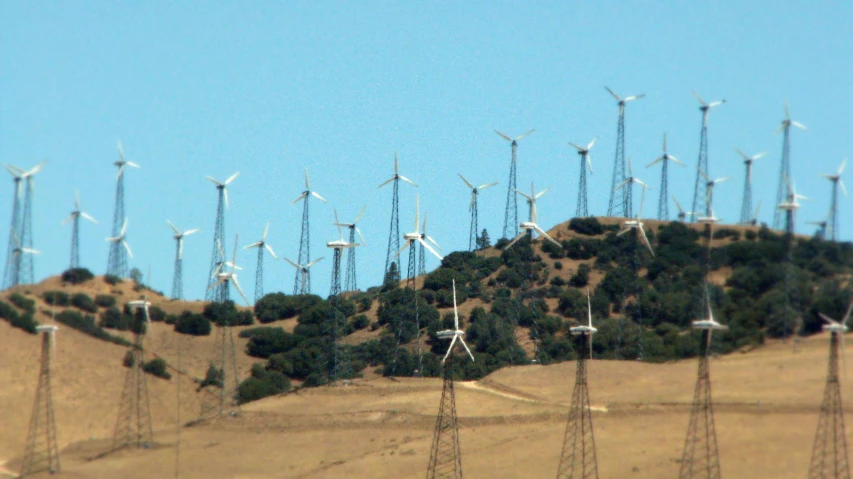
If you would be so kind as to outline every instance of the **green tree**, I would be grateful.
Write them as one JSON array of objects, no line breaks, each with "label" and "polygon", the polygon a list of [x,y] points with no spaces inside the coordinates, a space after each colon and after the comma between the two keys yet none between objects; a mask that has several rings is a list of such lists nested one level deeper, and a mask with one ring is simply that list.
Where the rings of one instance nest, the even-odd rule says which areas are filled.
[{"label": "green tree", "polygon": [[476,239],[476,249],[483,249],[491,247],[491,242],[490,237],[488,231],[484,228]]}]

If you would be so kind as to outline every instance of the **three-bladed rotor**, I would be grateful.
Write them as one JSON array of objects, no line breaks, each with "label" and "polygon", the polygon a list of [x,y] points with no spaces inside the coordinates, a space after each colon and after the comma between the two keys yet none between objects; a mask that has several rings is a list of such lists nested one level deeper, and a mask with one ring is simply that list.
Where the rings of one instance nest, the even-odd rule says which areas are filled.
[{"label": "three-bladed rotor", "polygon": [[105,240],[112,243],[118,243],[122,245],[125,249],[130,257],[133,258],[133,255],[130,246],[126,240],[126,236],[128,223],[128,219],[126,217],[125,220],[120,231],[119,235],[115,237],[109,237]]},{"label": "three-bladed rotor", "polygon": [[207,179],[215,184],[217,189],[221,190],[223,192],[225,205],[226,209],[228,208],[229,204],[227,186],[241,173],[237,172],[229,177],[225,182],[221,182],[215,179],[210,176],[206,176]]},{"label": "three-bladed rotor", "polygon": [[452,352],[453,348],[457,341],[461,343],[472,361],[475,361],[474,357],[463,338],[465,332],[460,329],[457,305],[456,300],[455,279],[452,280],[454,311],[454,329],[450,330],[437,331],[436,336],[441,339],[451,339],[451,342],[446,353],[441,362],[443,364]]},{"label": "three-bladed rotor", "polygon": [[275,259],[279,259],[271,247],[266,241],[267,236],[269,227],[269,222],[267,222],[261,238],[260,240],[244,247],[244,249],[257,248],[263,248],[267,250]]},{"label": "three-bladed rotor", "polygon": [[166,223],[170,226],[174,233],[173,238],[177,241],[178,249],[178,259],[182,259],[183,247],[183,238],[199,231],[199,229],[193,229],[182,232],[172,223],[168,219]]}]

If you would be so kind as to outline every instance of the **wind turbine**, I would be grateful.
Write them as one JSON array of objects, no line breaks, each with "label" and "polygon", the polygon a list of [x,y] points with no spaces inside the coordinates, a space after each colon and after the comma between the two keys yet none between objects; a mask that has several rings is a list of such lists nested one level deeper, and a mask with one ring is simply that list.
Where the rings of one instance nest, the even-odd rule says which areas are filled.
[{"label": "wind turbine", "polygon": [[[35,188],[34,181],[34,177],[47,161],[43,161],[31,169],[22,173],[21,176],[26,181],[25,188],[22,220],[22,224],[19,239],[24,248],[33,249],[32,217],[32,211],[33,197]],[[33,260],[31,255],[19,256],[21,263],[18,274],[20,284],[29,284],[34,282],[34,275]]]},{"label": "wind turbine", "polygon": [[339,379],[348,379],[352,377],[352,371],[348,355],[338,340],[346,336],[345,330],[346,320],[345,315],[341,314],[337,306],[337,301],[341,294],[341,277],[340,266],[343,249],[352,249],[361,245],[344,240],[340,222],[335,208],[334,210],[335,222],[339,235],[339,239],[327,242],[326,246],[333,250],[333,262],[332,279],[329,300],[332,307],[330,313],[332,323],[329,328],[332,334],[331,345],[333,352],[332,370],[329,379],[333,382]]},{"label": "wind turbine", "polygon": [[708,358],[710,354],[710,344],[713,331],[718,331],[729,329],[714,319],[706,285],[706,292],[707,318],[693,321],[692,328],[703,332],[703,349],[698,358],[699,365],[689,424],[683,452],[681,460],[679,477],[683,478],[692,477],[700,473],[702,477],[719,478],[720,474],[719,458],[716,435]]},{"label": "wind turbine", "polygon": [[23,284],[20,277],[21,272],[20,265],[24,256],[26,255],[41,254],[40,251],[30,248],[23,247],[17,237],[18,236],[13,236],[13,241],[14,247],[12,251],[12,255],[10,261],[12,264],[12,286],[16,286],[20,284]]},{"label": "wind turbine", "polygon": [[[305,183],[306,189],[291,203],[295,204],[300,201],[303,201],[303,208],[300,243],[298,257],[298,263],[303,264],[310,263],[310,234],[309,211],[309,198],[313,197],[325,203],[328,201],[316,192],[311,190],[307,167],[305,170]],[[306,271],[305,275],[297,272],[294,282],[294,295],[298,291],[304,291],[306,295],[311,293],[310,271]],[[300,284],[305,280],[308,284]]]},{"label": "wind turbine", "polygon": [[805,223],[813,225],[818,226],[818,229],[816,233],[816,236],[821,239],[826,239],[826,234],[828,227],[829,222],[826,218],[822,221],[809,221]]},{"label": "wind turbine", "polygon": [[595,137],[585,148],[571,142],[568,143],[576,149],[580,158],[580,178],[577,203],[575,217],[589,217],[588,210],[587,176],[586,171],[587,167],[591,175],[593,172],[591,161],[589,156],[589,152],[596,142],[599,137]]},{"label": "wind turbine", "polygon": [[424,215],[423,231],[419,224],[419,194],[416,199],[415,231],[403,235],[405,243],[401,249],[399,249],[392,259],[397,258],[405,250],[409,247],[409,258],[407,282],[407,286],[411,285],[413,290],[416,273],[416,252],[415,248],[417,242],[421,247],[426,249],[441,261],[443,258],[427,241],[433,244],[436,248],[441,249],[434,239],[426,235],[425,230],[427,219],[427,214]]},{"label": "wind turbine", "polygon": [[606,86],[604,87],[616,100],[619,107],[619,113],[617,129],[617,139],[613,173],[608,211],[608,216],[612,216],[629,217],[633,216],[631,201],[630,196],[626,197],[623,192],[616,187],[625,180],[625,146],[624,125],[625,107],[628,102],[634,101],[645,97],[645,94],[630,96],[622,98]]},{"label": "wind turbine", "polygon": [[211,286],[216,282],[215,273],[219,267],[225,260],[221,246],[225,240],[225,212],[228,208],[229,204],[227,186],[237,178],[240,173],[236,172],[223,182],[217,180],[209,176],[205,177],[214,184],[217,190],[217,209],[216,213],[211,258],[208,281],[205,299],[211,301],[215,301],[217,296],[221,295],[221,291],[216,290]]},{"label": "wind turbine", "polygon": [[745,225],[750,224],[752,212],[752,166],[755,161],[766,155],[766,153],[761,153],[751,156],[747,155],[742,151],[735,147],[734,149],[740,154],[743,159],[746,170],[744,191],[742,203],[742,209],[741,213],[740,224]]},{"label": "wind turbine", "polygon": [[397,153],[394,154],[394,175],[377,187],[381,188],[389,183],[393,183],[392,208],[388,245],[386,252],[386,260],[383,281],[388,280],[395,283],[399,278],[399,265],[396,265],[396,276],[388,278],[394,254],[400,247],[399,220],[399,181],[401,180],[417,188],[417,184],[399,173]]},{"label": "wind turbine", "polygon": [[70,216],[61,223],[63,225],[72,222],[71,260],[69,268],[75,268],[79,267],[79,220],[81,217],[93,223],[97,224],[97,221],[87,213],[81,210],[80,205],[79,195],[77,191],[75,191],[75,209],[71,212]]},{"label": "wind turbine", "polygon": [[680,204],[677,199],[673,195],[673,199],[679,211],[677,218],[678,218],[678,221],[685,222],[687,217],[690,216],[695,216],[695,212],[685,212]]},{"label": "wind turbine", "polygon": [[624,194],[624,200],[628,214],[627,218],[633,217],[633,184],[639,184],[642,188],[647,188],[646,184],[633,175],[631,157],[627,159],[629,174],[630,175],[617,185],[616,190],[620,191],[624,188],[626,191]]},{"label": "wind turbine", "polygon": [[536,200],[545,194],[551,188],[548,188],[536,194],[533,183],[531,183],[531,193],[529,196],[517,190],[516,193],[522,196],[527,200],[529,207],[529,221],[520,223],[520,232],[504,249],[509,248],[526,235],[532,238],[533,232],[535,231],[556,245],[562,248],[562,245],[547,234],[538,224],[538,215],[536,207]]},{"label": "wind turbine", "polygon": [[619,188],[632,185],[630,183],[636,183],[641,186],[641,199],[640,206],[635,219],[631,220],[627,220],[623,222],[623,227],[617,234],[618,237],[632,230],[635,230],[639,232],[639,236],[643,243],[646,245],[652,256],[654,256],[654,252],[645,232],[644,228],[644,224],[641,218],[642,207],[644,202],[644,198],[645,190],[650,188],[643,182],[632,176],[623,183]]},{"label": "wind turbine", "polygon": [[[110,237],[106,238],[106,241],[110,243],[111,249],[118,249],[123,247],[129,257],[133,259],[133,255],[130,247],[126,239],[128,221],[126,217],[123,224],[118,236]],[[118,272],[117,270],[114,270],[108,274],[114,274]]]},{"label": "wind turbine", "polygon": [[[305,265],[301,265],[285,257],[282,258],[295,268],[297,273],[298,274],[302,275],[302,285],[308,285],[305,279],[309,273],[309,269],[314,265],[321,261],[323,257],[318,258],[311,262]],[[310,294],[305,291],[300,291],[295,294]]]},{"label": "wind turbine", "polygon": [[[787,184],[788,180],[791,176],[790,161],[790,127],[793,126],[802,130],[807,130],[806,126],[791,119],[787,99],[784,104],[785,110],[785,119],[783,119],[780,126],[775,133],[783,132],[783,145],[778,187],[777,188],[777,197],[776,204],[781,204],[785,199],[787,192]],[[781,211],[777,211],[774,216],[773,228],[778,229],[785,220]]]},{"label": "wind turbine", "polygon": [[790,234],[795,234],[796,211],[802,206],[798,202],[798,200],[809,200],[809,198],[805,196],[796,193],[795,186],[794,184],[789,182],[788,187],[788,194],[784,202],[780,203],[777,210],[785,212],[785,231]]},{"label": "wind turbine", "polygon": [[[119,156],[119,160],[113,163],[118,169],[116,177],[116,190],[113,221],[112,226],[112,237],[118,237],[127,217],[125,213],[124,184],[124,172],[127,166],[140,169],[139,165],[126,159],[121,141],[117,143]],[[125,249],[119,244],[114,242],[110,244],[108,260],[107,273],[119,277],[125,277],[128,273],[127,257]]]},{"label": "wind turbine", "polygon": [[[597,462],[588,387],[586,357],[582,348],[586,346],[589,351],[589,358],[592,359],[592,335],[598,331],[592,325],[590,297],[588,289],[588,325],[581,325],[570,328],[570,334],[579,337],[581,345],[581,350],[578,356],[575,384],[570,411],[568,417],[560,461],[556,478],[561,479],[577,477],[590,478],[598,478]],[[579,473],[576,477],[574,472]]]},{"label": "wind turbine", "polygon": [[263,257],[265,248],[275,259],[278,259],[270,245],[266,242],[269,226],[269,222],[267,222],[261,238],[260,240],[244,247],[244,249],[257,248],[258,250],[256,271],[255,288],[254,298],[256,302],[264,296],[263,279]]},{"label": "wind turbine", "polygon": [[15,244],[20,233],[21,229],[21,204],[23,173],[21,168],[11,165],[3,165],[12,176],[14,184],[14,188],[13,205],[7,250],[6,265],[3,285],[6,288],[16,285],[19,277],[18,271],[20,265],[13,261],[13,252],[16,247]]},{"label": "wind turbine", "polygon": [[661,192],[659,197],[658,216],[658,220],[669,221],[668,204],[668,163],[672,161],[684,167],[685,164],[673,156],[668,154],[666,134],[663,135],[663,154],[645,167],[648,168],[658,163],[662,163],[661,186]]},{"label": "wind turbine", "polygon": [[467,187],[471,189],[471,198],[469,206],[469,210],[471,213],[471,217],[469,239],[469,251],[473,251],[478,248],[479,231],[478,224],[478,203],[479,191],[486,188],[497,185],[497,182],[488,183],[476,187],[461,175],[461,173],[457,173]]},{"label": "wind turbine", "polygon": [[705,201],[706,205],[706,217],[712,217],[713,215],[712,209],[713,197],[713,191],[715,186],[720,183],[727,181],[731,179],[731,177],[726,177],[718,178],[713,180],[703,171],[699,169],[699,173],[705,181],[705,185],[706,197]]},{"label": "wind turbine", "polygon": [[493,130],[501,137],[510,142],[511,146],[511,160],[508,184],[507,199],[503,231],[503,237],[508,238],[513,225],[517,223],[518,210],[517,199],[513,192],[516,191],[517,165],[517,153],[518,141],[532,133],[534,128],[521,135],[513,138],[497,130]]},{"label": "wind turbine", "polygon": [[[707,134],[707,122],[710,109],[725,103],[725,99],[708,103],[703,100],[694,90],[693,93],[694,97],[699,101],[700,105],[699,109],[702,113],[702,121],[700,135],[700,145],[697,168],[699,172],[709,173]],[[694,192],[692,211],[698,212],[704,209],[706,216],[708,213],[707,202],[702,209],[702,201],[707,201],[708,196],[705,190],[706,184],[701,181],[702,177],[697,173]]]},{"label": "wind turbine", "polygon": [[450,344],[446,354],[441,362],[443,373],[443,384],[441,400],[436,423],[428,466],[427,479],[445,478],[462,478],[462,464],[456,408],[455,393],[452,371],[453,349],[457,341],[462,344],[469,357],[474,361],[474,357],[463,338],[465,331],[460,330],[455,290],[455,278],[452,282],[454,301],[454,329],[440,331],[435,334],[440,339],[450,339]]},{"label": "wind turbine", "polygon": [[182,266],[183,244],[184,237],[195,233],[199,231],[199,229],[193,229],[182,232],[172,223],[167,219],[167,223],[174,232],[173,239],[176,239],[176,251],[173,278],[172,299],[183,299],[182,286],[183,286],[182,273]]},{"label": "wind turbine", "polygon": [[[223,303],[230,299],[230,293],[229,284],[233,284],[248,306],[251,306],[238,281],[235,269],[241,269],[236,264],[236,254],[238,246],[238,236],[235,236],[235,244],[232,256],[232,261],[221,264],[217,269],[215,274],[216,282],[208,288],[215,288],[221,286],[220,290],[220,296],[216,301]],[[225,270],[230,267],[230,272]],[[224,253],[221,253],[224,259]]]},{"label": "wind turbine", "polygon": [[[355,249],[349,248],[347,255],[347,265],[345,275],[345,279],[343,287],[345,291],[355,291],[359,288],[357,286],[356,265],[356,256]],[[356,234],[360,239],[363,246],[367,245],[361,232],[356,225],[364,213],[366,206],[363,206],[359,213],[353,221],[349,223],[335,223],[336,226],[345,227],[349,229],[349,244],[355,244]]]},{"label": "wind turbine", "polygon": [[832,194],[829,218],[827,219],[830,233],[829,239],[833,241],[837,240],[838,222],[838,188],[840,187],[845,196],[848,196],[846,188],[841,178],[841,176],[846,166],[847,159],[845,158],[834,175],[821,174],[821,176],[832,182]]}]

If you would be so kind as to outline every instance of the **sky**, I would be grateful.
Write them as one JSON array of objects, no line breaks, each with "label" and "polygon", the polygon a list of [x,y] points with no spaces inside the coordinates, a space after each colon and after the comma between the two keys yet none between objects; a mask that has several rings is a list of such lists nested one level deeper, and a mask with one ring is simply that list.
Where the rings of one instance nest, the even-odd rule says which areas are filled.
[{"label": "sky", "polygon": [[[851,130],[853,37],[849,33],[851,3],[619,1],[583,2],[447,2],[184,2],[0,1],[0,163],[28,168],[47,159],[36,179],[33,215],[36,281],[62,272],[69,264],[71,226],[60,224],[73,208],[74,190],[79,190],[83,209],[100,222],[81,224],[81,264],[99,275],[106,271],[115,197],[117,142],[122,141],[127,159],[142,166],[126,172],[125,195],[132,266],[150,272],[153,288],[171,293],[175,246],[167,219],[182,229],[201,228],[184,243],[184,293],[189,299],[204,297],[212,249],[217,193],[205,174],[220,180],[241,172],[230,186],[225,232],[230,252],[239,233],[239,281],[251,300],[257,253],[241,248],[257,240],[270,221],[268,241],[278,255],[297,260],[303,207],[291,203],[304,189],[304,170],[309,169],[312,188],[329,202],[311,202],[311,258],[326,257],[312,271],[312,293],[329,294],[333,255],[324,242],[337,239],[333,207],[345,222],[367,207],[359,226],[368,244],[357,249],[359,288],[381,284],[389,233],[392,189],[376,187],[392,175],[394,154],[399,156],[400,172],[419,186],[400,185],[400,233],[413,229],[416,193],[420,195],[421,212],[429,212],[428,233],[447,253],[468,249],[470,191],[457,176],[458,172],[475,184],[500,182],[480,195],[479,220],[494,241],[502,235],[511,147],[493,129],[515,136],[534,128],[518,147],[518,188],[550,189],[537,203],[540,225],[547,230],[575,215],[580,160],[568,141],[585,144],[600,136],[591,153],[594,174],[588,179],[590,214],[605,215],[613,172],[618,107],[604,85],[623,95],[646,94],[626,109],[626,154],[634,161],[634,174],[649,183],[643,217],[656,217],[661,170],[644,166],[660,155],[662,135],[667,133],[669,151],[688,166],[670,166],[669,192],[685,206],[691,202],[696,174],[701,116],[693,89],[707,101],[728,100],[710,112],[709,175],[733,177],[714,191],[715,214],[728,223],[739,221],[745,171],[735,146],[750,154],[768,152],[755,166],[753,205],[762,202],[760,220],[771,223],[779,174],[783,135],[776,135],[788,100],[792,118],[809,128],[791,133],[791,169],[798,192],[808,196],[797,218],[797,232],[813,232],[805,222],[825,219],[829,209],[831,184],[818,173],[833,173],[847,154]],[[264,291],[293,292],[294,268],[266,255]],[[853,239],[852,201],[840,197],[840,239]],[[10,224],[14,183],[0,185],[0,225]],[[438,259],[428,256],[427,269],[438,267]],[[527,216],[523,200],[518,215]]]}]

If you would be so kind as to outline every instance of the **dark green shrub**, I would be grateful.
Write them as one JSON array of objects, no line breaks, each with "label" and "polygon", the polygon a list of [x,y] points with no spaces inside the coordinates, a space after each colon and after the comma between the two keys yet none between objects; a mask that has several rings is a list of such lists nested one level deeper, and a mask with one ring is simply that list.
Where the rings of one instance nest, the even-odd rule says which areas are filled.
[{"label": "dark green shrub", "polygon": [[111,307],[101,312],[100,319],[100,326],[103,328],[117,329],[118,330],[125,331],[130,329],[132,321],[132,317],[129,315],[124,313],[116,307]]},{"label": "dark green shrub", "polygon": [[283,293],[278,292],[265,295],[255,305],[254,310],[259,322],[264,323],[291,318],[323,301],[320,297],[315,295],[300,295],[288,296]]},{"label": "dark green shrub", "polygon": [[124,367],[128,367],[129,368],[134,366],[135,364],[135,356],[133,350],[128,350],[125,355],[123,359],[123,363]]},{"label": "dark green shrub", "polygon": [[72,296],[70,301],[73,306],[86,312],[92,313],[96,313],[98,311],[98,307],[90,297],[84,293],[77,293]]},{"label": "dark green shrub", "polygon": [[157,306],[149,306],[149,317],[150,321],[155,322],[160,322],[165,321],[167,315],[166,315],[165,311]]},{"label": "dark green shrub", "polygon": [[42,296],[43,300],[49,305],[62,306],[68,306],[70,303],[70,299],[68,294],[62,291],[46,291]]},{"label": "dark green shrub", "polygon": [[570,282],[573,286],[577,288],[581,288],[587,286],[589,280],[589,276],[591,269],[588,264],[584,263],[580,264],[576,273],[570,278]]},{"label": "dark green shrub", "polygon": [[591,236],[596,235],[600,235],[604,233],[604,228],[595,217],[586,217],[584,218],[574,218],[570,221],[569,228],[581,234]]},{"label": "dark green shrub", "polygon": [[104,279],[105,283],[112,285],[116,285],[123,282],[122,278],[119,277],[114,275],[108,274],[103,277],[105,278]]},{"label": "dark green shrub", "polygon": [[363,314],[359,314],[354,317],[352,322],[353,326],[356,330],[361,330],[367,328],[369,325],[369,320],[367,316]]},{"label": "dark green shrub", "polygon": [[9,322],[11,326],[18,328],[33,334],[37,333],[36,328],[38,324],[30,313],[19,314],[17,310],[8,303],[0,301],[0,318],[2,318]]},{"label": "dark green shrub", "polygon": [[116,305],[116,301],[115,296],[102,294],[95,295],[94,301],[97,306],[105,308],[108,308]]},{"label": "dark green shrub", "polygon": [[211,322],[204,316],[200,314],[192,313],[188,311],[184,311],[177,319],[175,323],[175,331],[184,334],[199,336],[206,336],[210,334],[212,329]]},{"label": "dark green shrub", "polygon": [[152,360],[143,363],[143,371],[154,376],[169,380],[171,379],[171,374],[167,370],[167,363],[161,358],[156,358]]},{"label": "dark green shrub", "polygon": [[279,371],[264,369],[260,364],[255,364],[252,368],[250,377],[240,383],[238,390],[238,398],[240,403],[244,403],[257,400],[266,397],[282,393],[290,389],[290,380]]},{"label": "dark green shrub", "polygon": [[35,314],[35,301],[22,295],[16,292],[9,295],[9,300],[17,307],[31,314]]},{"label": "dark green shrub", "polygon": [[88,269],[84,268],[73,268],[67,270],[63,272],[61,278],[63,282],[74,284],[80,284],[86,281],[88,281],[94,278],[94,275]]},{"label": "dark green shrub", "polygon": [[299,337],[286,332],[280,327],[265,327],[261,328],[254,328],[246,331],[252,331],[246,347],[247,354],[254,357],[267,358],[274,354],[284,353],[292,349],[298,345],[299,341]]},{"label": "dark green shrub", "polygon": [[101,327],[97,325],[94,316],[88,314],[84,316],[79,312],[75,310],[65,310],[55,316],[55,320],[72,328],[99,339],[126,346],[130,346],[130,342],[121,337],[112,335],[107,332]]}]

